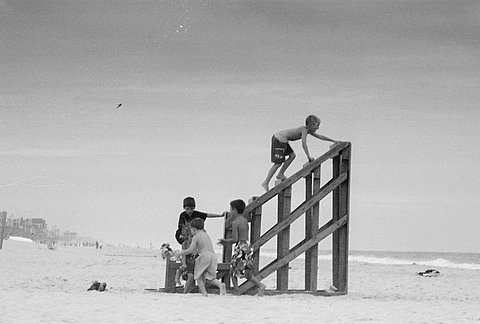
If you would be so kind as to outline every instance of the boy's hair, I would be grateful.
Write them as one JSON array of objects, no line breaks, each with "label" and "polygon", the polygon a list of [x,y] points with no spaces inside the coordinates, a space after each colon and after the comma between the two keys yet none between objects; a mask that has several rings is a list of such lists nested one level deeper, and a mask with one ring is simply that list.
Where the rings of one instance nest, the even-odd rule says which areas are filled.
[{"label": "boy's hair", "polygon": [[190,207],[194,208],[196,207],[195,200],[193,197],[186,197],[183,201],[183,205],[184,209],[186,207]]},{"label": "boy's hair", "polygon": [[317,116],[313,115],[310,115],[306,118],[305,123],[306,127],[307,126],[313,123],[314,122],[320,122],[320,120]]},{"label": "boy's hair", "polygon": [[200,218],[195,218],[190,222],[190,226],[199,230],[203,230],[204,228],[204,220]]},{"label": "boy's hair", "polygon": [[238,199],[230,202],[230,204],[231,208],[236,209],[238,213],[243,214],[244,211],[246,206],[244,201],[240,199]]}]

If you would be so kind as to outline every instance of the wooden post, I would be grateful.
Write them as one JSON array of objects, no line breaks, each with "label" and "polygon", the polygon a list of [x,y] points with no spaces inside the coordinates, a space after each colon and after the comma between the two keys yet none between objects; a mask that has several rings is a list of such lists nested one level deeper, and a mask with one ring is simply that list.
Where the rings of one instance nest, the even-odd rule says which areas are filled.
[{"label": "wooden post", "polygon": [[[339,292],[346,293],[348,292],[348,230],[349,220],[347,223],[336,230],[333,234],[332,246],[333,285],[337,288]],[[340,185],[333,193],[333,221],[336,221],[342,217],[349,214],[349,194],[350,172],[350,156],[351,148],[349,147],[341,151],[338,156],[333,159],[333,178],[337,177],[342,173],[347,172],[348,176],[347,180]]]},{"label": "wooden post", "polygon": [[[224,263],[230,263],[231,261],[232,254],[233,250],[233,246],[231,244],[227,244],[223,246],[223,250],[222,261]],[[232,230],[232,226],[228,227],[224,226],[224,238],[226,239],[231,238],[233,237]],[[226,274],[224,278],[223,283],[225,283],[227,290],[231,288],[230,275],[231,274]],[[228,212],[225,218],[225,221],[232,216]]]},{"label": "wooden post", "polygon": [[175,293],[176,291],[175,275],[177,270],[181,267],[181,262],[173,261],[170,259],[172,255],[168,254],[167,253],[166,260],[165,285],[165,292],[171,293]]},{"label": "wooden post", "polygon": [[[291,195],[292,189],[290,185],[278,194],[278,222],[280,222],[285,218],[289,217],[291,210]],[[288,226],[278,234],[277,241],[277,259],[280,259],[289,253],[290,243],[290,226]],[[277,270],[277,290],[282,291],[288,291],[289,267],[288,263]]]},{"label": "wooden post", "polygon": [[[305,264],[304,268],[305,272],[305,290],[311,290],[312,275],[312,271],[311,256],[310,250],[305,251]],[[312,210],[311,208],[306,211],[305,216],[305,240],[308,241],[312,236]],[[305,201],[309,201],[312,196],[313,184],[312,177],[312,173],[309,173],[305,178]]]},{"label": "wooden post", "polygon": [[[226,263],[231,261],[232,251],[232,245],[228,244],[224,245],[223,244],[223,249],[222,262]],[[232,228],[230,225],[227,229],[226,225],[224,228],[224,237],[225,239],[232,238],[233,236],[232,232]],[[230,213],[227,213],[225,220],[226,220],[231,217]]]},{"label": "wooden post", "polygon": [[[250,239],[250,243],[252,244],[258,240],[261,236],[261,222],[262,208],[263,207],[259,206],[251,213],[251,218]],[[253,255],[254,259],[254,275],[258,274],[259,268],[260,253],[260,249],[256,250]],[[249,199],[249,204],[258,198],[259,197],[253,197]]]},{"label": "wooden post", "polygon": [[[318,267],[318,244],[307,250],[305,254],[305,290],[313,291],[317,291]],[[319,203],[317,203],[306,213],[306,217],[305,238],[308,240],[313,237],[319,226]],[[319,165],[314,171],[313,185],[311,174],[308,180],[307,178],[306,191],[306,202],[312,197],[312,193],[317,194],[320,188],[321,169]]]},{"label": "wooden post", "polygon": [[7,213],[4,211],[3,210],[0,214],[0,248],[1,250],[3,246],[4,232],[5,234],[6,220]]}]

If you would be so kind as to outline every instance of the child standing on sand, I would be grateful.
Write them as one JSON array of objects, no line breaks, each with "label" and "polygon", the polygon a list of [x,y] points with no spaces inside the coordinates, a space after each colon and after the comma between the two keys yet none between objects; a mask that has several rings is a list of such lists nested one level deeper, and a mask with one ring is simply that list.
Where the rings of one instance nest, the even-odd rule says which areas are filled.
[{"label": "child standing on sand", "polygon": [[[201,212],[196,210],[196,203],[194,197],[186,197],[183,201],[183,205],[184,211],[180,214],[178,222],[178,229],[176,230],[175,237],[178,243],[182,245],[182,250],[188,249],[190,247],[192,240],[192,236],[189,225],[192,220],[196,218],[199,218],[205,221],[208,218],[213,218],[224,217],[225,213],[221,214],[207,213]],[[194,250],[192,254],[182,256],[182,266],[178,269],[175,277],[176,285],[181,286],[180,277],[181,277],[186,281],[184,287],[184,293],[190,292],[194,287],[194,271],[195,261],[197,254]]]},{"label": "child standing on sand", "polygon": [[190,223],[191,232],[193,236],[191,244],[188,249],[178,252],[179,256],[191,254],[195,251],[197,251],[199,255],[195,261],[194,276],[194,280],[197,280],[200,291],[204,296],[208,296],[206,288],[206,282],[214,285],[220,289],[220,295],[226,295],[226,289],[225,284],[221,283],[216,277],[216,275],[218,260],[213,248],[213,245],[209,236],[204,229],[204,220],[200,218],[195,218]]},{"label": "child standing on sand", "polygon": [[[310,163],[315,159],[310,155],[307,144],[307,135],[310,135],[321,140],[330,141],[337,144],[337,141],[322,135],[316,134],[321,122],[319,118],[313,115],[309,115],[305,121],[305,126],[301,126],[296,128],[279,131],[272,136],[271,153],[271,160],[274,164],[269,171],[265,180],[262,184],[262,186],[267,192],[269,189],[269,182],[277,170],[282,166],[276,178],[280,180],[285,180],[286,178],[284,174],[286,170],[297,156],[289,144],[289,141],[295,141],[301,139],[303,149]],[[288,156],[287,160],[284,159]]]},{"label": "child standing on sand", "polygon": [[253,253],[248,240],[248,231],[249,229],[248,222],[245,217],[242,216],[245,209],[245,202],[240,199],[231,202],[230,207],[231,217],[233,217],[232,228],[233,237],[228,239],[219,239],[218,244],[223,245],[236,243],[233,255],[231,261],[231,269],[232,281],[234,288],[234,294],[238,295],[238,278],[244,278],[256,284],[259,288],[258,293],[259,296],[263,296],[266,286],[259,281],[253,274]]}]

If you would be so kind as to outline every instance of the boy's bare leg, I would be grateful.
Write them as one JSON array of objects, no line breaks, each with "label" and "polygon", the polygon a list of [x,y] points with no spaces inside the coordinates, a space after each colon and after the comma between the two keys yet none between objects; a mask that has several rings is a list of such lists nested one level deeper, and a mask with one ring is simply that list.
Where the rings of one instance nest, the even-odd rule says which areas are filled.
[{"label": "boy's bare leg", "polygon": [[175,282],[176,286],[180,286],[182,285],[180,281],[180,277],[182,272],[182,269],[180,268],[176,270],[175,278]]},{"label": "boy's bare leg", "polygon": [[[184,269],[186,269],[186,256],[182,256],[181,258],[182,264],[180,268],[178,269],[177,270],[175,277],[175,281],[177,286],[181,286],[182,285],[180,281],[180,277]],[[183,251],[183,247],[182,245],[182,249]]]},{"label": "boy's bare leg", "polygon": [[220,291],[220,295],[225,295],[226,293],[226,288],[224,283],[222,283],[217,279],[213,279],[211,280],[207,280],[208,283],[212,284],[217,287],[218,287]]},{"label": "boy's bare leg", "polygon": [[257,295],[259,296],[263,296],[266,288],[266,286],[258,280],[255,276],[251,276],[248,280],[249,280],[256,284],[259,288]]},{"label": "boy's bare leg", "polygon": [[239,295],[238,286],[238,280],[237,276],[234,275],[231,277],[234,290],[234,295]]},{"label": "boy's bare leg", "polygon": [[187,275],[188,277],[185,283],[184,290],[184,292],[185,294],[191,292],[193,290],[194,286],[194,280],[193,273],[188,273]]},{"label": "boy's bare leg", "polygon": [[208,296],[208,295],[205,284],[205,277],[203,276],[201,276],[197,281],[200,291],[201,292],[203,296]]},{"label": "boy's bare leg", "polygon": [[267,191],[269,190],[269,183],[271,179],[275,173],[280,167],[283,164],[279,163],[275,163],[271,168],[268,173],[266,178],[264,182],[261,184],[263,188]]},{"label": "boy's bare leg", "polygon": [[285,176],[284,174],[286,170],[290,165],[292,163],[296,156],[293,152],[292,154],[290,154],[288,159],[284,162],[277,176],[277,179],[283,180],[287,178]]}]

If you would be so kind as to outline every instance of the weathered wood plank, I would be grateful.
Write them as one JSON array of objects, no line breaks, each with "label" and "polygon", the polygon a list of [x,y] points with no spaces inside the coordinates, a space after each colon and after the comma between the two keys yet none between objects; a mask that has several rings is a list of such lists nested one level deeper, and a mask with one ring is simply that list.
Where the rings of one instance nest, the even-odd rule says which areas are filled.
[{"label": "weathered wood plank", "polygon": [[[317,291],[318,266],[318,243],[305,252],[305,290]],[[306,215],[306,227],[305,231],[307,239],[312,237],[319,226],[320,206],[320,202],[316,202],[311,209],[310,215]],[[312,189],[314,195],[320,192],[321,188],[321,165],[314,170],[313,183]]]},{"label": "weathered wood plank", "polygon": [[[290,215],[291,207],[291,198],[292,188],[288,187],[278,194],[278,223],[280,223]],[[290,246],[290,228],[287,224],[278,234],[277,239],[277,260],[282,258],[289,253]],[[283,291],[287,291],[288,289],[289,268],[287,263],[278,269],[276,278],[277,284],[277,289]]]},{"label": "weathered wood plank", "polygon": [[[305,290],[310,290],[312,283],[314,275],[312,271],[312,259],[310,255],[310,250],[305,251],[305,260],[304,267],[305,275],[304,282],[305,286]],[[312,208],[309,208],[305,213],[305,239],[307,240],[311,238],[313,233]],[[311,173],[305,177],[305,201],[309,201],[313,194],[313,174]]]},{"label": "weathered wood plank", "polygon": [[[262,207],[260,206],[255,209],[251,214],[250,242],[254,242],[258,240],[261,236],[261,225]],[[259,269],[260,255],[260,250],[256,250],[253,254],[254,262],[253,266],[253,270],[255,274],[257,273]],[[252,197],[249,201],[249,203],[258,198],[259,197]]]},{"label": "weathered wood plank", "polygon": [[283,229],[288,226],[302,215],[316,203],[318,202],[326,196],[336,188],[344,181],[347,179],[347,174],[343,174],[335,179],[330,180],[327,184],[325,184],[322,188],[316,195],[312,196],[311,200],[304,202],[298,207],[286,218],[272,227],[265,233],[260,237],[260,239],[252,244],[254,251],[258,249],[272,238],[278,234]]},{"label": "weathered wood plank", "polygon": [[[316,233],[310,240],[304,240],[291,249],[289,254],[286,255],[280,259],[276,259],[262,269],[257,276],[258,280],[262,280],[275,271],[281,267],[287,264],[313,246],[318,243],[322,240],[327,237],[339,228],[348,222],[348,215],[345,215],[336,221],[331,220],[321,227]],[[242,294],[252,288],[255,285],[249,281],[245,281],[239,288],[239,292]]]},{"label": "weathered wood plank", "polygon": [[[333,234],[332,246],[333,254],[332,260],[333,274],[333,285],[341,292],[347,293],[348,287],[348,223],[347,223]],[[347,181],[334,190],[333,201],[333,209],[332,211],[334,219],[340,218],[340,215],[348,214],[349,210],[349,181]],[[334,174],[345,173],[350,174],[350,148],[348,148],[344,151],[342,151],[340,155],[334,159],[334,166],[333,170]]]}]

